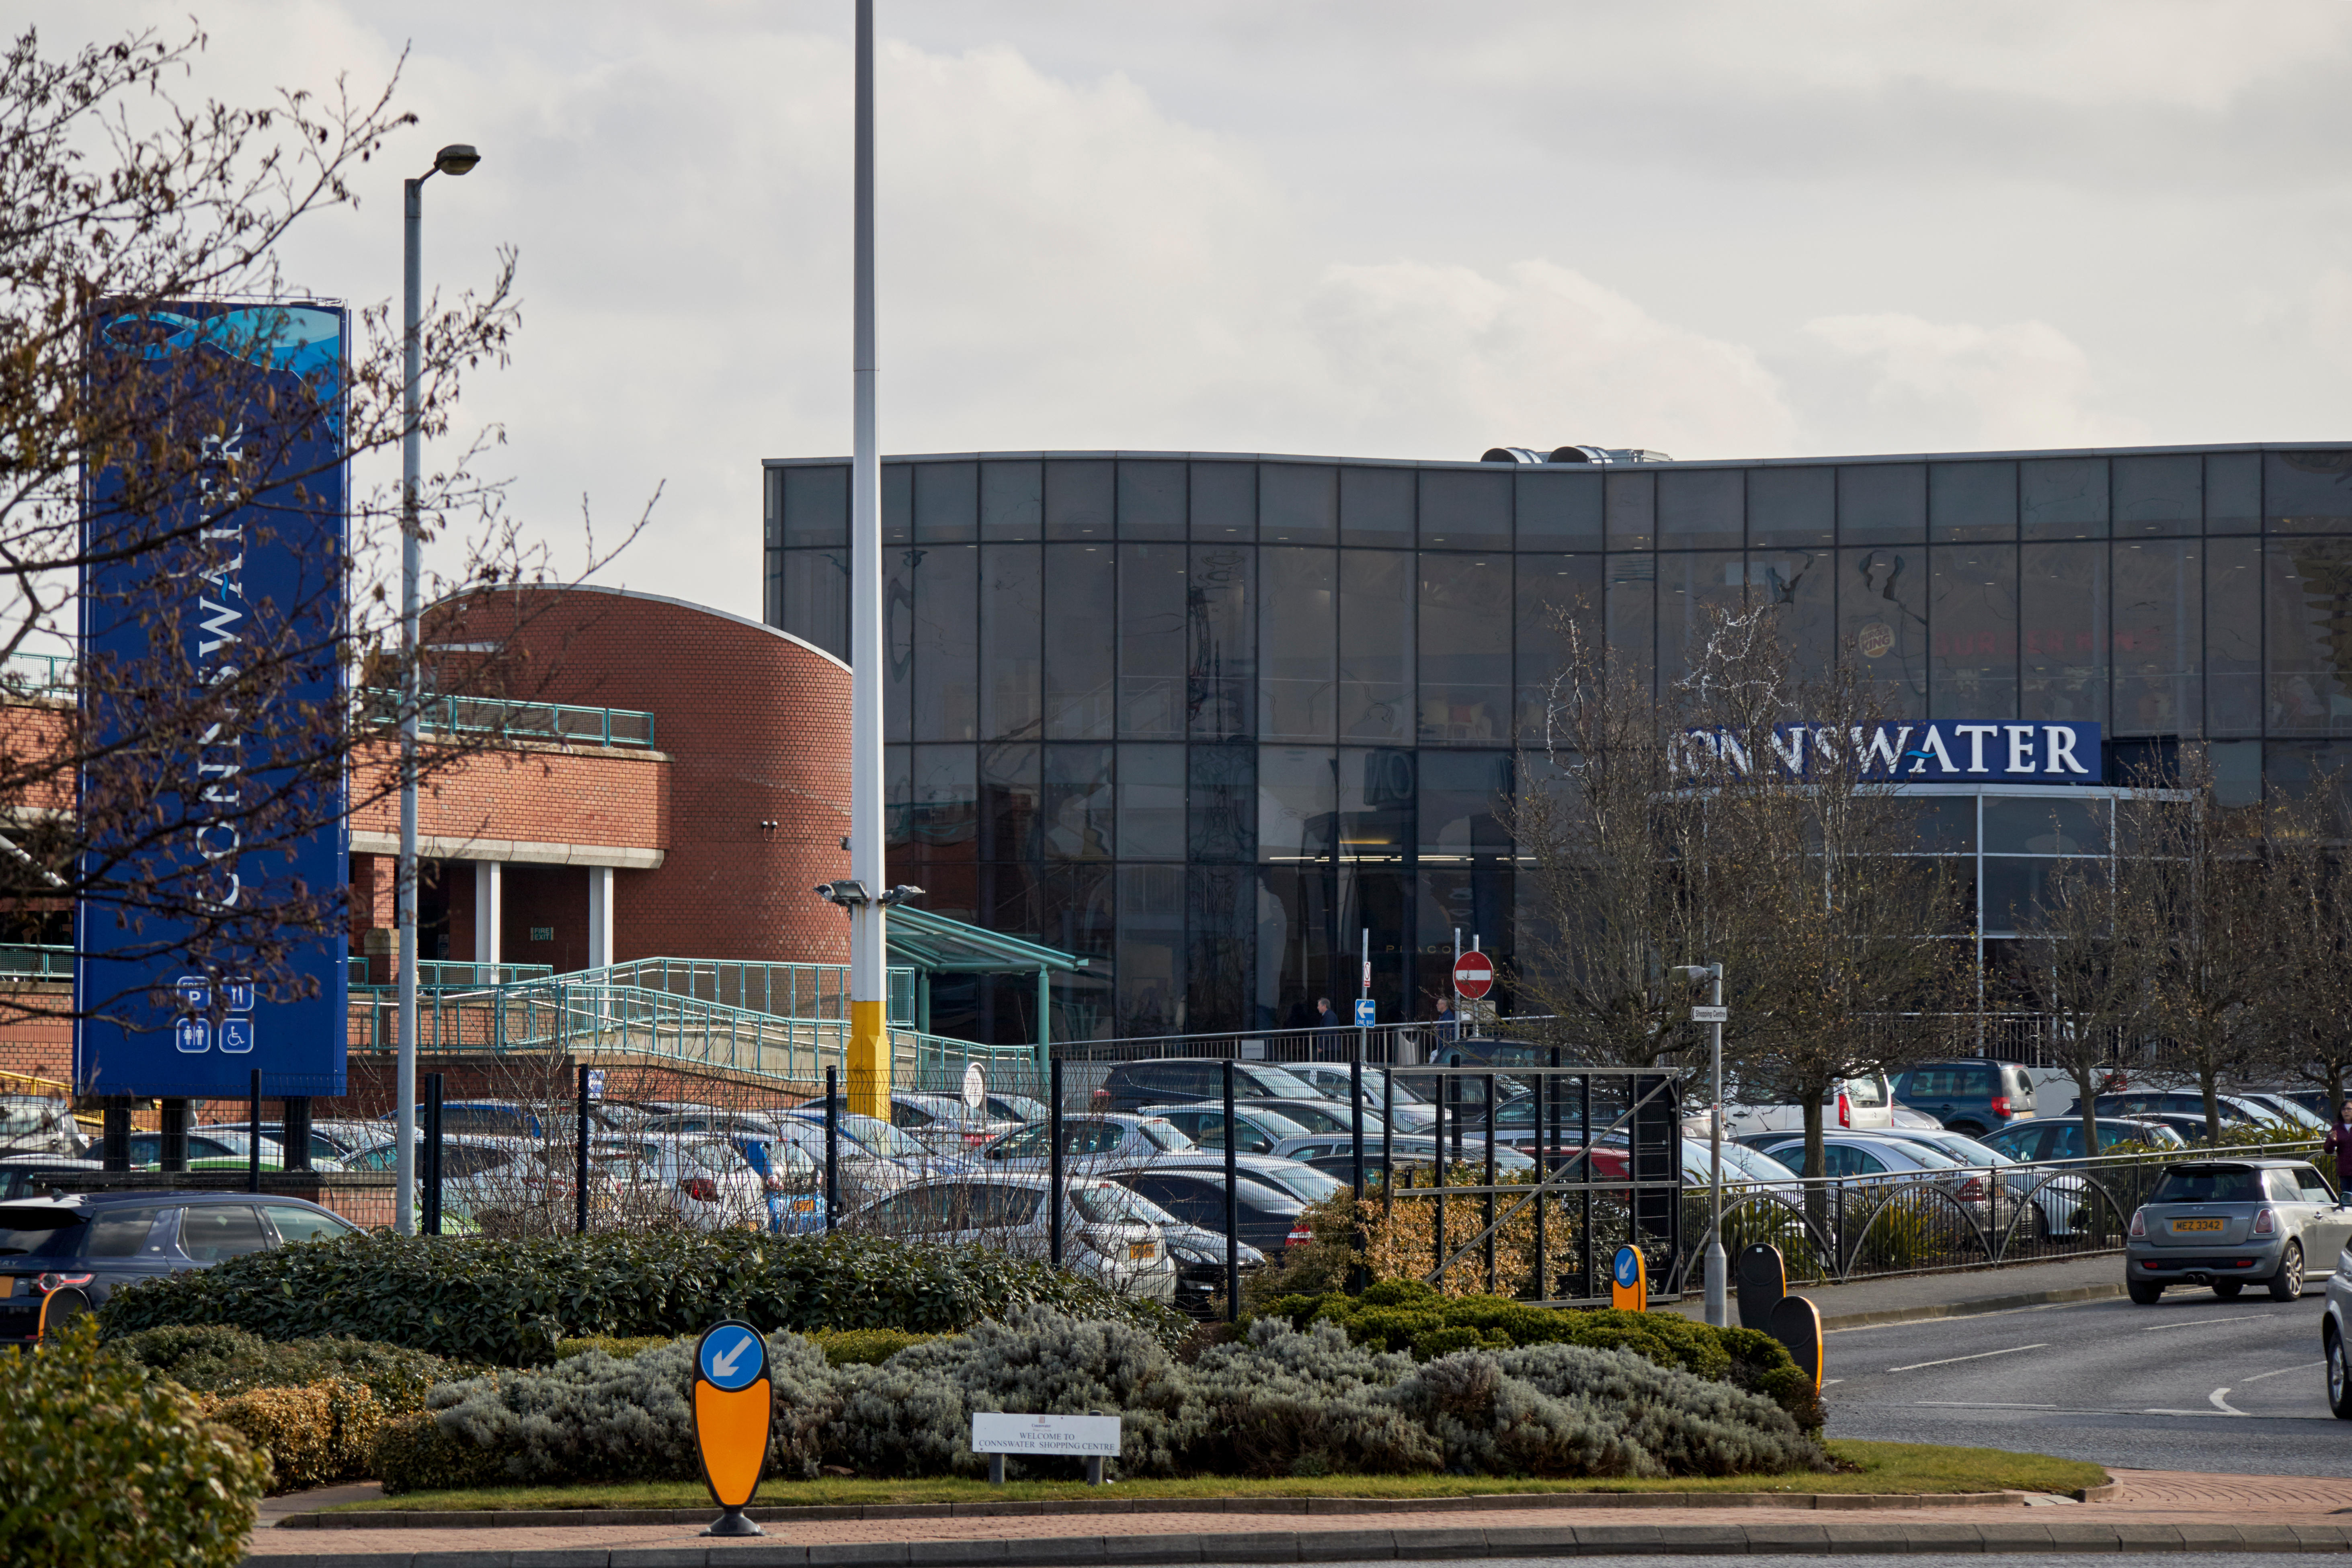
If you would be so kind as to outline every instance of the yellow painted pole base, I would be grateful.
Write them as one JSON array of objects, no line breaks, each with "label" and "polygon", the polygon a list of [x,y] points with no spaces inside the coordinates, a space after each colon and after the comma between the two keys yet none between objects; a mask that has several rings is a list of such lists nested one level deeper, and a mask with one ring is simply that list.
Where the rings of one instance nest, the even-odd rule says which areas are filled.
[{"label": "yellow painted pole base", "polygon": [[891,1089],[891,1050],[886,1025],[885,1002],[855,1000],[850,1003],[851,1033],[845,1058],[845,1104],[850,1113],[888,1120]]}]

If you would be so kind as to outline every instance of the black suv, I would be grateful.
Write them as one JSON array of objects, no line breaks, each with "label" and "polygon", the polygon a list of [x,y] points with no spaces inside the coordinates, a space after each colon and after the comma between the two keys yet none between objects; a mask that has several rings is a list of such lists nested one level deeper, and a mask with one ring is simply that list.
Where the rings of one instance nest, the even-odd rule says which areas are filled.
[{"label": "black suv", "polygon": [[1917,1065],[1894,1077],[1895,1096],[1902,1104],[1937,1119],[1948,1130],[1978,1138],[2035,1114],[2035,1093],[2022,1064],[1982,1058],[1960,1058]]},{"label": "black suv", "polygon": [[65,1321],[101,1306],[114,1289],[142,1279],[210,1266],[226,1258],[299,1241],[335,1238],[359,1228],[320,1205],[290,1197],[203,1192],[142,1191],[20,1199],[0,1205],[0,1345],[29,1345]]},{"label": "black suv", "polygon": [[[1095,1097],[1095,1109],[1126,1112],[1168,1102],[1196,1102],[1222,1099],[1224,1061],[1217,1058],[1159,1058],[1113,1064]],[[1259,1061],[1236,1061],[1234,1065],[1235,1100],[1284,1099],[1321,1100],[1314,1088],[1277,1064]]]}]

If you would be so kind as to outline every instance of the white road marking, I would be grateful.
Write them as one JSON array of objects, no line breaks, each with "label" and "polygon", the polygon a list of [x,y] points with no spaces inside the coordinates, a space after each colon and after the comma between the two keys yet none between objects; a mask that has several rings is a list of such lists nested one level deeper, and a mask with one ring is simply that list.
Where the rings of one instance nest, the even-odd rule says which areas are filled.
[{"label": "white road marking", "polygon": [[1842,1383],[1846,1380],[1841,1378],[1825,1379],[1821,1386],[1825,1387],[1833,1384]]},{"label": "white road marking", "polygon": [[2225,1396],[2231,1390],[2231,1386],[2223,1386],[2213,1391],[2209,1396],[2210,1403],[2221,1413],[2231,1415],[2243,1416],[2246,1413],[2232,1406],[2226,1400]]},{"label": "white road marking", "polygon": [[2221,1325],[2238,1321],[2265,1318],[2273,1315],[2259,1313],[2239,1313],[2227,1316],[2185,1322],[2152,1325],[2137,1331],[2143,1332]]},{"label": "white road marking", "polygon": [[2242,1380],[2242,1384],[2293,1373],[2308,1371],[2312,1367],[2325,1366],[2326,1363],[2322,1360],[2305,1363],[2295,1366],[2254,1375]]},{"label": "white road marking", "polygon": [[2063,1407],[2053,1404],[2030,1404],[2009,1402],[1916,1401],[1911,1401],[1914,1405],[1943,1407],[1969,1408],[2058,1410]]},{"label": "white road marking", "polygon": [[1952,1364],[2050,1347],[2046,1342],[1993,1351],[1969,1355],[1888,1368],[1888,1373],[1893,1373]]}]

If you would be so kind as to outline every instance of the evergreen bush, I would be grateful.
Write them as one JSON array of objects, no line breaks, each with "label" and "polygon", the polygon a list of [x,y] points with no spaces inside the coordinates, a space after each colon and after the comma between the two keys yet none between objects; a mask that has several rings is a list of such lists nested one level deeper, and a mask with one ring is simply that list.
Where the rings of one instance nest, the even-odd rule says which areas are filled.
[{"label": "evergreen bush", "polygon": [[467,1373],[470,1369],[435,1355],[383,1343],[340,1337],[273,1342],[239,1329],[218,1325],[151,1328],[112,1341],[110,1347],[197,1393],[229,1396],[262,1389],[299,1389],[341,1378],[368,1388],[390,1415],[422,1411],[429,1387]]},{"label": "evergreen bush", "polygon": [[237,1431],[257,1450],[266,1452],[272,1468],[268,1489],[274,1495],[373,1475],[378,1440],[391,1412],[368,1386],[338,1376],[306,1386],[266,1386],[222,1396],[199,1396],[206,1418]]}]

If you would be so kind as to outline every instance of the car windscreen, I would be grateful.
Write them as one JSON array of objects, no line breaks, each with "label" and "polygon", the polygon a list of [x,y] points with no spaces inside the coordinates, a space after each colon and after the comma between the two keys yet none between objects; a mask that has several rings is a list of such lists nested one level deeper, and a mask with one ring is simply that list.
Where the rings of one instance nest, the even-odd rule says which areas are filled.
[{"label": "car windscreen", "polygon": [[1238,1075],[1249,1098],[1301,1099],[1310,1100],[1320,1098],[1317,1089],[1297,1075],[1278,1067],[1253,1063],[1247,1073]]},{"label": "car windscreen", "polygon": [[706,1170],[721,1173],[740,1172],[748,1168],[747,1158],[731,1144],[718,1142],[703,1142],[687,1146],[685,1152],[693,1163]]},{"label": "car windscreen", "polygon": [[861,1115],[850,1114],[838,1117],[841,1136],[867,1150],[893,1159],[922,1159],[932,1153],[927,1145],[887,1121]]},{"label": "car windscreen", "polygon": [[[1276,1184],[1307,1202],[1319,1202],[1345,1189],[1348,1185],[1329,1174],[1295,1162],[1286,1162],[1286,1168],[1273,1173],[1253,1173],[1258,1179]],[[1367,1148],[1368,1160],[1373,1153],[1372,1148]]]},{"label": "car windscreen", "polygon": [[1097,1224],[1161,1224],[1159,1215],[1147,1212],[1143,1201],[1125,1187],[1110,1183],[1073,1185],[1069,1190],[1071,1202],[1083,1219]]},{"label": "car windscreen", "polygon": [[165,1212],[162,1207],[142,1205],[82,1211],[55,1208],[0,1208],[0,1257],[120,1258],[138,1256],[147,1244],[159,1217]]},{"label": "car windscreen", "polygon": [[2264,1195],[2260,1175],[2255,1168],[2241,1166],[2182,1166],[2166,1171],[2148,1199],[2149,1204],[2249,1203],[2263,1201]]},{"label": "car windscreen", "polygon": [[1140,1121],[1137,1126],[1144,1137],[1162,1151],[1176,1152],[1190,1151],[1196,1147],[1194,1142],[1172,1123],[1157,1118]]},{"label": "car windscreen", "polygon": [[1940,1150],[1963,1164],[1984,1165],[2004,1165],[2017,1163],[2011,1156],[1981,1142],[1958,1134],[1947,1134],[1935,1139],[1931,1146]]},{"label": "car windscreen", "polygon": [[1851,1103],[1858,1107],[1874,1108],[1885,1105],[1890,1097],[1887,1091],[1887,1080],[1879,1077],[1862,1077],[1845,1080],[1843,1085]]},{"label": "car windscreen", "polygon": [[1903,1141],[1895,1144],[1900,1155],[1907,1156],[1920,1167],[1937,1170],[1958,1168],[1962,1163],[1938,1148],[1927,1144],[1906,1141]]}]

